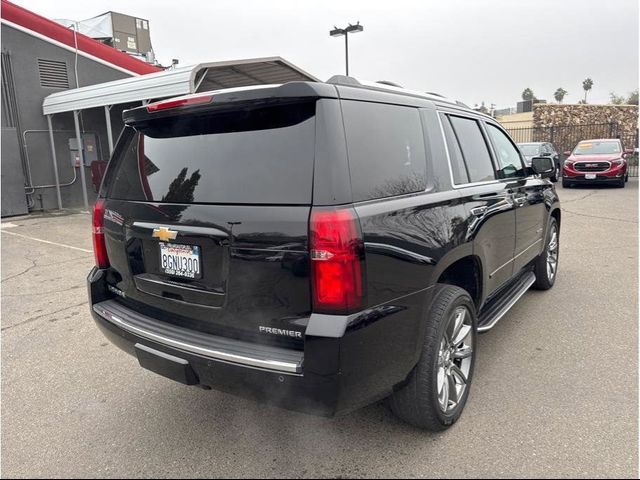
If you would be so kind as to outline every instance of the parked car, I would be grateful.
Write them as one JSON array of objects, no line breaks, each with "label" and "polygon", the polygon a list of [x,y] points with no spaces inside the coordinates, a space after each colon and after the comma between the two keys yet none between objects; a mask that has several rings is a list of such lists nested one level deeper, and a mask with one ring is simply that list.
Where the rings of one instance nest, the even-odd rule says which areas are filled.
[{"label": "parked car", "polygon": [[556,150],[552,143],[546,142],[530,142],[526,143],[519,143],[518,145],[524,157],[526,165],[531,166],[531,162],[534,157],[540,157],[544,156],[552,158],[555,166],[556,170],[551,177],[551,181],[557,182],[561,175],[562,167],[559,153]]},{"label": "parked car", "polygon": [[563,187],[569,187],[582,183],[610,183],[623,188],[628,180],[628,164],[626,156],[633,154],[633,149],[624,150],[621,141],[617,139],[596,139],[580,141],[572,152],[565,152],[566,158],[563,168]]},{"label": "parked car", "polygon": [[554,187],[546,178],[555,171],[550,158],[535,158],[528,168],[515,144],[495,120],[440,97],[377,84],[366,84],[349,77],[336,77],[325,83],[303,82],[225,90],[157,102],[123,112],[126,127],[117,144],[94,209],[93,230],[96,264],[87,278],[91,308],[96,324],[115,345],[137,357],[141,366],[184,384],[213,388],[305,412],[329,416],[345,413],[387,397],[392,411],[415,426],[441,431],[458,420],[468,398],[478,346],[477,333],[490,330],[531,286],[544,290],[553,287],[557,275],[561,215]]}]

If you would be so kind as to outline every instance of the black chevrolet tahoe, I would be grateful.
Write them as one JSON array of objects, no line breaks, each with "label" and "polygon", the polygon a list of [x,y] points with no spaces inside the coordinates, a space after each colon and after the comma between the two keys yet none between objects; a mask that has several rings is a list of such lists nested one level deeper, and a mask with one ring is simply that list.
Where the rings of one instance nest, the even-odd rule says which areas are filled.
[{"label": "black chevrolet tahoe", "polygon": [[443,97],[335,76],[327,82],[300,82],[222,90],[155,102],[123,113],[126,126],[111,157],[92,217],[96,265],[87,277],[91,309],[96,324],[115,345],[136,357],[142,367],[184,384],[212,388],[300,411],[327,416],[342,414],[385,398],[396,415],[415,426],[439,431],[453,424],[461,414],[468,397],[474,369],[478,333],[491,329],[529,288],[550,289],[557,273],[561,214],[555,188],[547,178],[555,171],[549,158],[537,157],[527,166],[514,142],[495,120]]}]

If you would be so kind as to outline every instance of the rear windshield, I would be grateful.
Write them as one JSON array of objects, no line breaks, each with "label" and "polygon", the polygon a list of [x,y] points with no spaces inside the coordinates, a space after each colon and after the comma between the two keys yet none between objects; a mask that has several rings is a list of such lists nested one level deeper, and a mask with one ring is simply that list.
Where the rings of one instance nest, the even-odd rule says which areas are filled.
[{"label": "rear windshield", "polygon": [[105,184],[107,196],[114,199],[171,203],[297,204],[309,204],[311,200],[315,134],[315,102],[255,108],[242,108],[238,111],[214,114],[185,115],[155,120],[137,130],[129,127],[120,140],[113,165],[109,170]]},{"label": "rear windshield", "polygon": [[518,146],[523,154],[529,156],[533,156],[537,155],[540,151],[540,145],[538,144],[519,144]]}]

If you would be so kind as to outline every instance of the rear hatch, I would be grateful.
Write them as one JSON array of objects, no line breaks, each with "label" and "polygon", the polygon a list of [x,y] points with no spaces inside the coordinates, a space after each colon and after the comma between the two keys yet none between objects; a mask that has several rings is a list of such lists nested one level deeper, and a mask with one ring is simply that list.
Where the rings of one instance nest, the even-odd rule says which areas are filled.
[{"label": "rear hatch", "polygon": [[123,303],[135,310],[163,321],[220,336],[302,349],[303,334],[311,309],[309,277],[308,226],[312,197],[315,138],[315,98],[308,96],[282,98],[272,95],[266,99],[216,101],[215,96],[151,106],[125,112],[126,127],[119,141],[101,191],[105,198],[104,231],[110,266],[109,282]]}]

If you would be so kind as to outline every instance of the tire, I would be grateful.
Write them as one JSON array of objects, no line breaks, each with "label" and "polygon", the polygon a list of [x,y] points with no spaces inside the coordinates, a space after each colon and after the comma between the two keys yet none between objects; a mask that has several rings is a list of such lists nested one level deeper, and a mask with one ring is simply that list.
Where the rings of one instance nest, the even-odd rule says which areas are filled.
[{"label": "tire", "polygon": [[[439,284],[428,314],[421,357],[401,388],[393,393],[388,402],[391,409],[397,417],[410,424],[419,428],[435,431],[442,431],[454,424],[461,415],[468,397],[473,374],[476,353],[477,323],[474,303],[468,293],[459,287]],[[454,341],[450,341],[458,322],[463,322]],[[445,396],[445,388],[450,394],[453,381],[456,400],[450,395]],[[465,358],[456,358],[452,352],[456,352]],[[464,378],[466,382],[459,381]]]},{"label": "tire", "polygon": [[571,187],[571,183],[569,182],[563,177],[562,182],[563,189],[564,188],[569,188]]},{"label": "tire", "polygon": [[625,178],[623,177],[621,177],[619,181],[616,185],[619,188],[625,188],[626,182]]},{"label": "tire", "polygon": [[560,177],[560,170],[558,166],[556,165],[554,173],[550,178],[550,179],[553,183],[557,183]]},{"label": "tire", "polygon": [[625,183],[628,182],[629,178],[629,176],[627,173],[625,176]]},{"label": "tire", "polygon": [[538,257],[535,262],[534,268],[534,272],[536,276],[536,281],[532,287],[538,290],[547,290],[553,287],[557,276],[557,272],[559,256],[559,230],[557,221],[554,217],[550,217],[547,229],[547,233],[544,250]]}]

